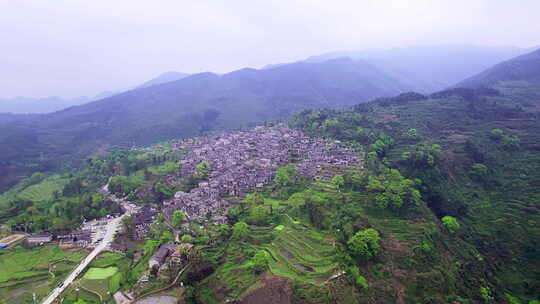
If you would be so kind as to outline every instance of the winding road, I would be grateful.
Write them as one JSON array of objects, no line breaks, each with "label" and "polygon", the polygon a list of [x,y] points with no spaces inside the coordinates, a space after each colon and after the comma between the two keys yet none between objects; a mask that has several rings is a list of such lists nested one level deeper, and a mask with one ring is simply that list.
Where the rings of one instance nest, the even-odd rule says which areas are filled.
[{"label": "winding road", "polygon": [[[124,216],[132,214],[134,210],[131,205],[122,200],[120,200],[113,196],[113,200],[121,201],[126,209],[126,213],[120,216],[109,221],[107,225],[106,232],[103,239],[87,257],[83,259],[79,265],[75,268],[63,282],[63,284],[55,288],[47,297],[41,304],[51,304],[86,268],[92,261],[95,258],[111,244],[116,233],[121,224],[121,221]],[[108,192],[107,185],[102,189]]]}]

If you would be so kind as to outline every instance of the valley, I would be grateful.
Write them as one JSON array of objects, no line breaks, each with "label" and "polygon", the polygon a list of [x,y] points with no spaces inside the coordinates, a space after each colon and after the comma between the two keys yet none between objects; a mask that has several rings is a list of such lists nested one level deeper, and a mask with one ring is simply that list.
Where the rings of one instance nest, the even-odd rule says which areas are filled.
[{"label": "valley", "polygon": [[[128,91],[46,115],[0,115],[0,188],[5,189],[0,196],[0,304],[38,303],[49,304],[234,303],[243,304],[382,303],[471,304],[476,303],[539,304],[540,289],[540,50],[505,48],[440,47],[431,51],[427,47],[328,53],[292,63],[272,65],[259,69],[246,68],[227,73],[165,73]],[[473,64],[453,69],[453,62],[440,62],[447,55],[459,57],[466,49]],[[446,74],[434,77],[435,68]]]}]

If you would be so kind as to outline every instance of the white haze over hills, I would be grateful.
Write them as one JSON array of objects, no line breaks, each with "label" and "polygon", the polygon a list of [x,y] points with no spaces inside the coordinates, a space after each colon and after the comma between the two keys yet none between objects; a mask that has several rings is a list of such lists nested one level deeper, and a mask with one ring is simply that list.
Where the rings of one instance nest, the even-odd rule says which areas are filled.
[{"label": "white haze over hills", "polygon": [[[357,51],[337,51],[309,57],[302,61],[309,62],[321,62],[342,57],[348,57],[354,60],[362,60],[373,66],[409,90],[424,93],[430,93],[447,88],[496,64],[532,50],[528,48],[479,46],[469,45],[440,45],[438,46],[424,46],[382,49],[369,49]],[[0,99],[0,113],[8,113],[23,114],[27,113],[40,114],[54,112],[71,106],[84,104],[92,101],[102,99],[123,92],[179,80],[189,76],[189,74],[171,71],[163,73],[152,79],[137,86],[121,90],[104,92],[93,97],[62,98],[57,96],[42,98],[20,97],[8,99]],[[269,64],[261,69],[268,69],[284,65],[282,64]]]},{"label": "white haze over hills", "polygon": [[27,114],[45,114],[61,110],[72,106],[81,105],[93,101],[103,99],[128,90],[142,88],[182,79],[190,74],[170,71],[161,74],[156,77],[133,88],[115,91],[105,91],[93,97],[83,96],[72,98],[66,98],[58,96],[54,96],[41,98],[36,98],[19,96],[17,97],[0,99],[0,113]]}]

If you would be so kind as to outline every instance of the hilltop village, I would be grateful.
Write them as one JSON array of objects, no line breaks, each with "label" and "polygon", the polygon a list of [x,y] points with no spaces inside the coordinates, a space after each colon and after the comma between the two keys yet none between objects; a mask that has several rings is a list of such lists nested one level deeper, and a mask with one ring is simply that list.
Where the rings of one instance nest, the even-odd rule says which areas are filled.
[{"label": "hilltop village", "polygon": [[175,210],[181,210],[185,212],[188,220],[208,218],[215,224],[225,223],[226,219],[225,215],[228,204],[224,197],[238,196],[242,197],[246,192],[262,187],[273,180],[276,170],[287,163],[295,163],[300,174],[314,179],[332,178],[334,174],[350,167],[361,170],[362,164],[354,149],[339,146],[339,142],[327,140],[320,138],[311,138],[305,135],[301,131],[284,127],[271,128],[267,127],[258,127],[251,130],[234,132],[211,136],[185,140],[174,144],[173,149],[188,151],[181,162],[181,169],[180,176],[191,176],[197,174],[196,166],[206,161],[211,169],[207,181],[200,182],[197,187],[188,192],[177,192],[174,197],[163,202],[166,216],[170,217]]}]

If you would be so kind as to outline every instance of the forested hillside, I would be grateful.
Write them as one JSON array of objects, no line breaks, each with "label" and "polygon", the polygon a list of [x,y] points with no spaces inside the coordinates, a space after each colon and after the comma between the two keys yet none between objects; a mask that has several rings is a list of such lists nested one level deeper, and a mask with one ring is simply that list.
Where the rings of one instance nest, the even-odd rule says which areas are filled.
[{"label": "forested hillside", "polygon": [[501,82],[516,81],[527,82],[536,84],[540,84],[540,77],[539,73],[540,69],[540,49],[537,49],[536,51],[505,61],[494,66],[479,74],[465,80],[457,84],[458,87],[490,87],[496,85]]},{"label": "forested hillside", "polygon": [[[452,235],[450,239],[431,233],[414,248],[427,258],[419,264],[410,265],[405,289],[413,293],[421,291],[412,282],[422,280],[422,293],[438,289],[437,293],[465,295],[471,297],[478,292],[475,302],[494,300],[499,303],[511,303],[509,295],[520,295],[534,299],[538,296],[539,246],[540,232],[538,228],[540,193],[538,185],[540,168],[540,117],[537,95],[531,94],[527,96],[523,88],[507,86],[499,91],[491,89],[454,89],[427,96],[414,93],[403,94],[393,98],[384,98],[346,110],[305,111],[291,119],[292,125],[301,128],[314,135],[322,135],[346,141],[352,141],[368,147],[367,161],[372,176],[365,180],[365,186],[372,205],[395,212],[389,217],[425,221],[428,217],[420,212],[406,209],[400,195],[400,186],[393,184],[394,169],[418,185],[423,200],[429,208],[429,213],[439,218]],[[377,225],[368,214],[359,214],[357,221]],[[480,290],[489,289],[488,297],[480,296]],[[395,230],[400,232],[412,229],[402,226]],[[370,275],[372,266],[368,266],[365,271]],[[451,260],[453,265],[441,266]],[[518,90],[522,95],[513,95]]]}]

